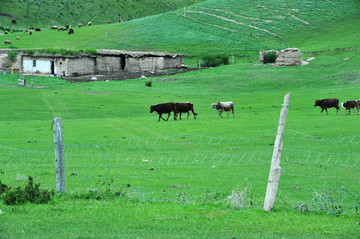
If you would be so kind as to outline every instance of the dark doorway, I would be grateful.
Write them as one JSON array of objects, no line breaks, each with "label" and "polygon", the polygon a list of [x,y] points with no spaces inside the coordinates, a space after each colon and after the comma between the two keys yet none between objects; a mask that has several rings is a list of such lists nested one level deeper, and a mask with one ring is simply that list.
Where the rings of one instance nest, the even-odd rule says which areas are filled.
[{"label": "dark doorway", "polygon": [[122,58],[120,60],[120,64],[121,70],[125,70],[126,60],[125,59],[125,55],[123,55],[119,58]]},{"label": "dark doorway", "polygon": [[54,69],[55,68],[54,65],[55,65],[53,60],[52,62],[51,60],[51,73],[52,75],[55,74]]}]

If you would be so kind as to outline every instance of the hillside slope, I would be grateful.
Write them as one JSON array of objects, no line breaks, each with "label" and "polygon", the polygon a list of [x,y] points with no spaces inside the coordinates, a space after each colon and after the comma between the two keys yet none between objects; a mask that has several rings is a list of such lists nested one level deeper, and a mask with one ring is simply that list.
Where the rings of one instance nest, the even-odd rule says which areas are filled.
[{"label": "hillside slope", "polygon": [[[28,27],[34,25],[48,25],[52,24],[61,25],[78,25],[79,22],[86,23],[90,21],[95,24],[104,24],[110,21],[117,22],[120,16],[125,21],[151,15],[167,12],[182,7],[203,1],[201,0],[159,0],[155,1],[137,0],[64,0],[60,1],[50,0],[32,0],[28,1],[14,0],[0,2],[0,26],[15,28],[24,26]],[[12,18],[17,20],[16,25],[12,24]]]},{"label": "hillside slope", "polygon": [[0,36],[0,47],[10,47],[4,44],[4,39],[15,39],[15,34],[20,36],[21,41],[17,41],[11,46],[19,48],[94,48],[98,49],[107,48],[129,50],[164,51],[183,53],[189,56],[197,56],[221,53],[240,55],[255,54],[261,49],[281,49],[287,47],[297,47],[304,51],[317,51],[338,48],[359,47],[360,3],[355,0],[325,1],[310,0],[306,1],[287,1],[273,0],[269,1],[227,0],[208,0],[188,7],[165,13],[132,20],[122,23],[98,25],[89,27],[75,28],[75,35],[69,35],[63,32],[50,31],[50,29],[29,36],[25,33],[14,33],[10,36]]}]

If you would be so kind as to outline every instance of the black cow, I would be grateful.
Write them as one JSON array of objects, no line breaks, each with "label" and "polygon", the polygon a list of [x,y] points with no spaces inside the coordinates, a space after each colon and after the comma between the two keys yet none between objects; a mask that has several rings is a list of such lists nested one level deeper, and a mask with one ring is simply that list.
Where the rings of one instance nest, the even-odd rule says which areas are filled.
[{"label": "black cow", "polygon": [[337,109],[336,114],[338,114],[339,109],[340,111],[339,104],[339,99],[337,98],[333,98],[331,99],[316,100],[314,106],[314,107],[318,106],[322,107],[320,108],[322,109],[320,115],[325,110],[327,113],[328,116],[328,112],[327,109],[330,108],[335,107]]},{"label": "black cow", "polygon": [[194,119],[196,119],[196,117],[198,114],[194,112],[193,103],[191,102],[178,102],[176,103],[175,104],[175,105],[177,113],[180,113],[180,119],[181,121],[181,117],[182,113],[187,113],[187,119],[189,118],[189,114],[191,113],[189,113],[191,110],[194,116]]},{"label": "black cow", "polygon": [[341,105],[344,109],[345,107],[345,113],[346,115],[348,110],[349,112],[349,116],[350,114],[350,110],[353,109],[353,116],[354,114],[355,107],[357,110],[359,115],[359,106],[357,101],[345,101],[347,102],[342,102]]},{"label": "black cow", "polygon": [[69,30],[68,34],[74,34],[74,30],[72,28],[70,29]]},{"label": "black cow", "polygon": [[[165,121],[166,121],[169,119],[171,112],[174,112],[174,120],[178,119],[177,118],[177,114],[175,104],[174,102],[170,102],[168,103],[164,103],[155,105],[151,105],[150,108],[150,113],[154,112],[155,110],[159,115],[159,120],[158,120],[159,122],[161,118],[162,119]],[[167,113],[168,114],[168,118],[165,120],[162,116],[163,113]]]}]

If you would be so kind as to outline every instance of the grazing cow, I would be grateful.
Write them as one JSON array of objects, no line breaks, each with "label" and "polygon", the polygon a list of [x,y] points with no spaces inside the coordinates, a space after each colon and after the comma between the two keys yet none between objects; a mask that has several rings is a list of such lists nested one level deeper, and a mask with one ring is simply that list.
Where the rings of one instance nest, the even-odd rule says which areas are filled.
[{"label": "grazing cow", "polygon": [[177,102],[176,104],[175,102],[176,112],[179,113],[180,113],[180,119],[181,121],[181,117],[182,113],[187,113],[187,119],[189,118],[189,114],[191,113],[189,113],[191,110],[194,116],[194,119],[196,119],[196,117],[198,114],[194,112],[193,103],[191,102]]},{"label": "grazing cow", "polygon": [[58,28],[58,26],[52,25],[51,28],[51,30],[57,30]]},{"label": "grazing cow", "polygon": [[41,29],[40,28],[36,28],[35,31],[41,31]]},{"label": "grazing cow", "polygon": [[30,35],[32,35],[33,31],[31,30],[27,33]]},{"label": "grazing cow", "polygon": [[108,24],[112,24],[112,21],[108,21]]},{"label": "grazing cow", "polygon": [[322,107],[320,108],[322,109],[320,115],[325,110],[327,113],[328,116],[328,112],[327,109],[330,108],[334,107],[338,110],[336,110],[336,114],[338,114],[339,109],[340,111],[339,104],[339,99],[337,98],[331,98],[333,99],[329,99],[317,100],[315,102],[314,107],[318,106]]},{"label": "grazing cow", "polygon": [[228,112],[227,117],[228,119],[230,112],[231,109],[232,113],[234,118],[234,108],[232,100],[227,102],[222,102],[212,103],[211,110],[215,109],[217,110],[220,117],[221,119],[223,111],[227,111]]},{"label": "grazing cow", "polygon": [[12,23],[15,24],[16,24],[16,19],[12,19]]},{"label": "grazing cow", "polygon": [[121,15],[118,20],[119,23],[122,23],[123,21]]},{"label": "grazing cow", "polygon": [[[178,119],[177,118],[177,114],[175,104],[174,102],[170,102],[168,103],[164,103],[155,105],[151,105],[150,108],[150,113],[154,112],[155,111],[159,114],[159,118],[158,120],[159,122],[161,118],[162,119],[165,121],[166,121],[169,119],[171,112],[174,112],[174,120]],[[168,114],[168,118],[165,120],[162,116],[163,113],[167,113]]]},{"label": "grazing cow", "polygon": [[88,21],[87,26],[91,26],[92,24],[93,23],[89,22]]},{"label": "grazing cow", "polygon": [[79,28],[83,26],[82,25],[80,22],[78,25]]},{"label": "grazing cow", "polygon": [[8,31],[4,31],[4,34],[8,34]]},{"label": "grazing cow", "polygon": [[16,39],[19,40],[19,36],[16,36]]},{"label": "grazing cow", "polygon": [[70,29],[69,30],[68,34],[74,34],[74,30],[72,28]]},{"label": "grazing cow", "polygon": [[342,102],[341,105],[342,108],[345,108],[345,113],[346,115],[348,110],[349,112],[349,116],[350,114],[350,110],[353,109],[353,116],[354,114],[355,107],[357,109],[358,113],[359,116],[359,106],[357,101],[345,101],[347,102]]},{"label": "grazing cow", "polygon": [[4,43],[7,44],[12,44],[10,40],[4,40]]}]

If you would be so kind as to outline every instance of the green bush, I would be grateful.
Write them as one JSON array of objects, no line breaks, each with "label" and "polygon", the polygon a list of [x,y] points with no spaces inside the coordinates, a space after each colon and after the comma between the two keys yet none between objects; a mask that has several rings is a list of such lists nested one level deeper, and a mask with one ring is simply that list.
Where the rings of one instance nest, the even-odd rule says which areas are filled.
[{"label": "green bush", "polygon": [[276,52],[266,52],[264,55],[264,64],[269,63],[275,63],[275,61],[277,57],[277,56]]},{"label": "green bush", "polygon": [[28,179],[28,184],[23,188],[19,187],[13,188],[0,183],[1,187],[0,188],[2,192],[1,193],[1,198],[7,206],[8,205],[22,205],[26,203],[27,202],[38,204],[43,204],[49,202],[55,194],[53,189],[51,191],[44,189],[40,189],[40,183],[34,185],[33,180],[33,179],[30,175]]},{"label": "green bush", "polygon": [[152,81],[150,79],[149,81],[145,81],[145,85],[149,87],[153,86],[152,85]]},{"label": "green bush", "polygon": [[203,64],[202,65],[206,67],[215,67],[222,64],[227,65],[229,64],[229,57],[226,55],[210,55],[202,57]]}]

